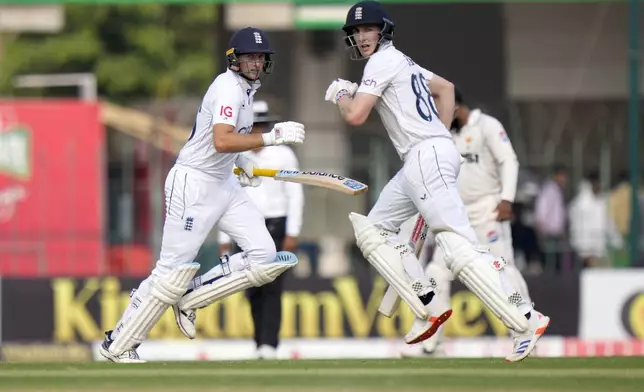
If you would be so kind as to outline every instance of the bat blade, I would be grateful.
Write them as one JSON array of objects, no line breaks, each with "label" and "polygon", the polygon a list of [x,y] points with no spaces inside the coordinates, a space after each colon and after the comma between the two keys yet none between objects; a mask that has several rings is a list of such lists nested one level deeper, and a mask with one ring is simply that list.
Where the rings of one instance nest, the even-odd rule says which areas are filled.
[{"label": "bat blade", "polygon": [[[351,195],[356,195],[364,192],[368,190],[368,186],[365,184],[350,178],[335,174],[313,171],[285,170],[256,168],[252,171],[254,176],[271,177],[276,180],[300,183],[306,185],[321,187]],[[234,171],[237,176],[243,171],[235,167]]]},{"label": "bat blade", "polygon": [[309,171],[285,170],[281,170],[273,177],[278,180],[295,182],[308,185],[322,187],[341,192],[346,194],[355,195],[365,192],[368,188],[367,185],[356,180],[339,175],[329,173]]}]

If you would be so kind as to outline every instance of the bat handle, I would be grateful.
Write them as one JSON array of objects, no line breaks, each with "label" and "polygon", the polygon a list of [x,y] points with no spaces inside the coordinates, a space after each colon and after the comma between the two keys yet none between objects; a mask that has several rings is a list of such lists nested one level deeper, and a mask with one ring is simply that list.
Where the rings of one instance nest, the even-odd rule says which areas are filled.
[{"label": "bat handle", "polygon": [[[255,168],[253,171],[253,176],[268,177],[273,177],[280,171],[277,169],[269,169]],[[242,169],[236,167],[235,169],[234,167],[234,173],[235,175],[239,175],[244,172]]]}]

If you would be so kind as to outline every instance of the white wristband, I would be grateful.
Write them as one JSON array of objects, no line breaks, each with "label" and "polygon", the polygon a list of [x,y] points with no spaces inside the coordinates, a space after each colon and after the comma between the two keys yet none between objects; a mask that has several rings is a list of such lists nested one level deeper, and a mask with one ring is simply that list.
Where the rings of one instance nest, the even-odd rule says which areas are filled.
[{"label": "white wristband", "polygon": [[273,131],[267,133],[263,133],[262,135],[264,146],[269,146],[273,145],[273,138],[271,134],[272,132]]}]

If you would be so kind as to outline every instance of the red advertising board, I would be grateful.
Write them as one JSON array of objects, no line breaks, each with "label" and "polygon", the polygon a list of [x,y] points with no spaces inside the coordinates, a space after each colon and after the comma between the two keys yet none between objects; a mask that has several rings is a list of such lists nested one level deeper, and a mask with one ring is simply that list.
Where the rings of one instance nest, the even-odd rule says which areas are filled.
[{"label": "red advertising board", "polygon": [[103,187],[104,179],[103,160],[104,132],[99,120],[98,105],[71,101],[0,101],[0,276],[68,275],[77,276],[100,274],[103,269]]}]

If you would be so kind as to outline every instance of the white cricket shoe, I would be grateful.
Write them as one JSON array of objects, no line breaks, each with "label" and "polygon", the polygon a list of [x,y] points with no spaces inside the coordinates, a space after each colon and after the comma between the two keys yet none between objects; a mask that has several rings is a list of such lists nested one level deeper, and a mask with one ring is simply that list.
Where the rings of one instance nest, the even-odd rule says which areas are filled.
[{"label": "white cricket shoe", "polygon": [[105,337],[104,341],[99,348],[99,353],[104,357],[110,361],[117,363],[146,363],[146,361],[141,359],[140,358],[135,348],[128,350],[117,356],[113,354],[109,351],[109,347],[114,341],[110,338],[112,330],[105,332]]},{"label": "white cricket shoe", "polygon": [[195,325],[196,317],[196,310],[188,310],[182,311],[176,303],[172,308],[174,312],[175,318],[176,323],[179,329],[184,335],[190,339],[195,339],[196,335],[196,329]]},{"label": "white cricket shoe", "polygon": [[437,332],[438,328],[448,320],[452,313],[452,309],[448,306],[442,305],[433,298],[425,307],[429,315],[429,319],[422,319],[416,318],[413,323],[409,332],[405,335],[404,340],[407,344],[414,344],[422,342],[430,338]]},{"label": "white cricket shoe", "polygon": [[258,348],[257,353],[258,359],[274,360],[277,359],[277,352],[276,348],[269,345],[262,345]]},{"label": "white cricket shoe", "polygon": [[536,346],[536,344],[539,339],[545,332],[550,323],[550,318],[533,309],[530,316],[528,329],[522,333],[517,333],[515,332],[513,337],[514,343],[513,352],[505,358],[507,362],[518,362],[529,356]]}]

